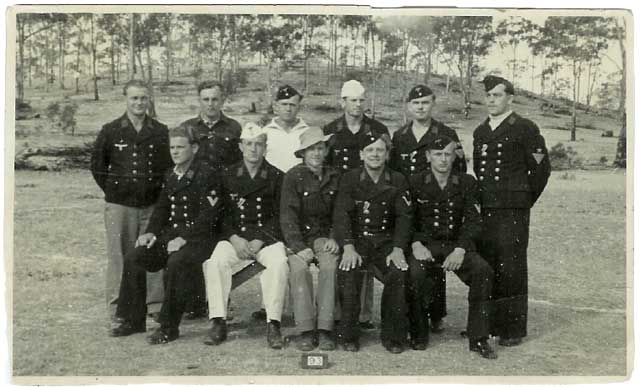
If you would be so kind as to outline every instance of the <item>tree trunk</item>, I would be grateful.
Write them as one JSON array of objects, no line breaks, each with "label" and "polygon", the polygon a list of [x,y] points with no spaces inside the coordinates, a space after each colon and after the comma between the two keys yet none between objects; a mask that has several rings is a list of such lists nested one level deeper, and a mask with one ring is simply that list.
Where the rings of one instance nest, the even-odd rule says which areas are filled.
[{"label": "tree trunk", "polygon": [[65,67],[65,22],[59,22],[59,77],[59,81],[60,89],[63,90],[65,89],[64,79]]},{"label": "tree trunk", "polygon": [[[149,100],[150,100],[149,107],[147,112],[150,117],[155,118],[156,116],[155,102],[154,98],[153,75],[152,68],[153,68],[149,45],[147,45],[145,49],[148,69],[148,78]],[[143,69],[143,67],[140,68]]]},{"label": "tree trunk", "polygon": [[172,14],[169,14],[169,18],[167,24],[168,22],[165,48],[165,61],[166,59],[165,68],[165,82],[169,83],[173,61],[172,52],[172,37],[171,39],[172,31]]},{"label": "tree trunk", "polygon": [[576,62],[574,59],[573,64],[573,94],[572,113],[571,136],[570,141],[576,141],[576,135],[577,113],[576,108],[577,102],[576,104],[577,94],[577,77]]},{"label": "tree trunk", "polygon": [[98,83],[96,68],[97,54],[95,33],[94,30],[94,16],[95,15],[91,14],[90,19],[90,24],[91,32],[90,36],[91,40],[92,67],[92,73],[94,92],[94,100],[97,101],[99,100]]},{"label": "tree trunk", "polygon": [[373,31],[373,29],[371,29],[370,32],[371,36],[372,48],[372,66],[374,73],[377,66],[376,58],[376,54],[375,35]]},{"label": "tree trunk", "polygon": [[135,14],[129,14],[129,59],[128,64],[129,77],[128,75],[129,80],[133,80],[135,77],[135,45],[134,33],[135,29]]},{"label": "tree trunk", "polygon": [[112,85],[115,86],[116,84],[116,75],[115,54],[115,35],[112,34],[111,37],[110,59],[111,77]]},{"label": "tree trunk", "polygon": [[75,73],[74,77],[75,79],[75,93],[79,95],[80,89],[79,89],[80,67],[80,56],[82,45],[82,38],[81,33],[82,32],[78,31],[77,42],[76,60]]},{"label": "tree trunk", "polygon": [[141,76],[143,81],[146,81],[146,75],[144,70],[144,66],[142,61],[142,57],[140,51],[137,51],[135,56],[136,56],[138,60],[138,64],[140,71]]},{"label": "tree trunk", "polygon": [[19,39],[19,64],[17,70],[16,85],[17,83],[17,98],[18,102],[24,102],[24,70],[25,64],[24,55],[25,35],[24,31],[25,29],[24,22],[19,20],[21,19],[18,15],[17,19]]},{"label": "tree trunk", "polygon": [[622,125],[618,139],[616,156],[613,165],[622,168],[626,168],[626,91],[627,69],[627,60],[625,40],[626,38],[626,21],[622,19],[624,25],[619,26],[618,19],[614,19],[617,32],[617,37],[621,53],[622,65],[620,84],[620,101],[618,109],[621,113],[622,121]]},{"label": "tree trunk", "polygon": [[49,48],[49,34],[46,34],[45,40],[44,51],[43,49],[45,60],[44,80],[45,82],[44,91],[47,92],[49,91],[49,81],[50,77],[49,70],[50,61]]}]

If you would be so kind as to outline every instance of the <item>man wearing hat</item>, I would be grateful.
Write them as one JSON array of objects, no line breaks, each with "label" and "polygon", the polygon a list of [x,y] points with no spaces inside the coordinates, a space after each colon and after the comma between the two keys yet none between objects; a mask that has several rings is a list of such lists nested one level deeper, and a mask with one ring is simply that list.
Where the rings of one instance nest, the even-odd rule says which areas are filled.
[{"label": "man wearing hat", "polygon": [[[359,141],[372,133],[376,135],[389,134],[388,128],[380,122],[365,115],[366,90],[361,83],[355,80],[349,80],[343,84],[340,101],[344,114],[340,117],[326,125],[323,129],[325,134],[334,134],[330,144],[330,149],[327,159],[327,163],[342,173],[362,166],[360,155]],[[373,297],[373,276],[368,272],[364,278],[361,300],[362,306],[360,320],[364,328],[373,329],[372,319]]]},{"label": "man wearing hat", "polygon": [[493,287],[494,315],[492,326],[492,334],[500,337],[499,344],[505,346],[519,345],[527,333],[528,286],[527,263],[527,250],[529,235],[530,210],[543,191],[550,175],[550,164],[544,139],[535,123],[512,112],[511,107],[514,97],[514,86],[503,78],[489,75],[483,79],[489,118],[474,130],[474,170],[479,184],[483,223],[483,230],[478,250],[495,271],[495,282]]},{"label": "man wearing hat", "polygon": [[[289,256],[290,284],[293,300],[293,308],[296,324],[302,333],[297,345],[301,351],[311,351],[317,344],[321,350],[334,350],[335,345],[332,335],[334,320],[335,292],[335,277],[339,248],[336,242],[331,236],[331,216],[338,187],[339,173],[331,168],[323,165],[328,151],[327,139],[331,136],[325,136],[319,127],[311,127],[300,135],[300,147],[295,153],[296,157],[302,158],[303,162],[289,170],[284,177],[280,210],[280,223],[286,244],[295,254]],[[318,266],[317,309],[314,301],[312,277],[308,267],[312,262]]]},{"label": "man wearing hat", "polygon": [[118,300],[117,314],[125,320],[110,332],[112,336],[126,336],[146,330],[146,308],[145,304],[146,288],[146,272],[157,272],[166,268],[165,297],[158,319],[160,326],[147,340],[150,344],[163,344],[179,338],[179,324],[188,301],[193,297],[195,279],[202,274],[201,263],[210,256],[214,246],[214,229],[221,211],[219,178],[216,172],[205,163],[194,161],[194,157],[199,147],[197,138],[190,127],[178,127],[170,131],[170,153],[175,166],[165,177],[164,186],[145,232],[138,237],[135,248],[125,256],[123,273]]},{"label": "man wearing hat", "polygon": [[469,349],[488,359],[494,359],[498,357],[487,342],[490,331],[490,300],[493,281],[493,271],[484,259],[476,253],[474,240],[479,236],[482,227],[476,180],[470,175],[452,170],[456,157],[457,141],[443,135],[438,135],[423,148],[431,169],[413,175],[409,178],[410,192],[416,206],[415,230],[412,240],[412,255],[408,260],[411,280],[409,309],[411,345],[414,350],[425,350],[429,340],[429,325],[426,317],[425,300],[430,300],[439,277],[443,271],[453,271],[469,288],[469,302],[467,332],[469,339]]},{"label": "man wearing hat", "polygon": [[[390,167],[402,173],[408,178],[413,175],[421,172],[430,170],[429,161],[426,155],[426,146],[440,135],[448,136],[456,142],[455,160],[453,166],[454,171],[465,173],[467,169],[463,148],[455,130],[432,118],[432,112],[436,102],[436,96],[430,88],[424,85],[416,85],[410,91],[406,100],[408,112],[411,120],[395,132],[393,136],[393,146],[390,159]],[[446,277],[442,271],[436,282],[436,286],[429,309],[431,328],[432,332],[437,333],[443,331],[442,320],[446,313]]]},{"label": "man wearing hat", "polygon": [[299,160],[294,156],[294,152],[299,148],[301,133],[308,129],[308,125],[298,116],[301,101],[303,97],[296,89],[288,85],[284,85],[279,88],[276,94],[274,109],[276,116],[264,128],[266,134],[268,138],[269,147],[266,154],[266,160],[281,171],[286,172],[294,166],[298,164]]},{"label": "man wearing hat", "polygon": [[[202,160],[218,171],[241,160],[241,155],[238,145],[241,132],[241,126],[237,121],[225,115],[222,111],[225,101],[224,87],[219,81],[203,81],[197,87],[199,107],[199,112],[198,116],[183,122],[181,126],[193,128],[195,134],[199,140],[200,145],[195,160]],[[207,316],[204,281],[202,273],[196,281],[196,299],[189,303],[185,318],[192,319]]]},{"label": "man wearing hat", "polygon": [[279,350],[283,345],[280,326],[285,290],[287,284],[289,269],[284,245],[281,240],[279,216],[280,193],[283,173],[263,159],[267,148],[267,136],[264,129],[253,123],[248,123],[242,130],[240,148],[244,159],[227,169],[222,176],[223,203],[225,207],[220,239],[209,259],[203,265],[209,311],[209,318],[213,320],[211,328],[205,341],[206,345],[218,345],[227,339],[226,319],[229,295],[231,290],[233,269],[250,260],[256,260],[266,268],[260,276],[261,289],[266,310],[268,346]]},{"label": "man wearing hat", "polygon": [[382,273],[384,286],[381,303],[381,340],[384,347],[391,353],[403,352],[407,334],[407,307],[405,297],[408,265],[404,255],[410,240],[412,224],[412,204],[405,176],[385,166],[391,142],[387,134],[372,134],[359,138],[360,156],[364,162],[364,166],[350,171],[342,175],[335,206],[333,226],[336,240],[343,249],[343,254],[338,267],[338,295],[342,309],[338,337],[347,351],[359,351],[359,329],[358,322],[362,277],[366,268],[373,266]]}]

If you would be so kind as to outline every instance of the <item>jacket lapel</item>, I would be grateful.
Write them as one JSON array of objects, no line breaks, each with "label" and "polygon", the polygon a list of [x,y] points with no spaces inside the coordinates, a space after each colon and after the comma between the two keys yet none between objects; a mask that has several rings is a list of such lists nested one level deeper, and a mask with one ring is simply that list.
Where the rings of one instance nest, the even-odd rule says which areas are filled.
[{"label": "jacket lapel", "polygon": [[266,186],[269,180],[269,174],[266,165],[266,160],[263,160],[262,164],[253,179],[251,177],[243,161],[237,172],[236,177],[236,187],[238,187],[238,194],[240,197],[244,197],[252,193],[260,190]]}]

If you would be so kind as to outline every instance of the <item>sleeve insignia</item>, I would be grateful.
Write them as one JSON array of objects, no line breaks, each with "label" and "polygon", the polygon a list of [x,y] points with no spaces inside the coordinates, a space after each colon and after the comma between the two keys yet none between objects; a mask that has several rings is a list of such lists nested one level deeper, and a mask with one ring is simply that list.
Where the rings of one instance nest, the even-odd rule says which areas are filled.
[{"label": "sleeve insignia", "polygon": [[479,214],[481,213],[481,209],[479,204],[474,204],[474,206],[478,213]]},{"label": "sleeve insignia", "polygon": [[532,153],[532,155],[537,163],[538,164],[540,164],[544,158],[545,156],[545,154],[543,153]]},{"label": "sleeve insignia", "polygon": [[218,198],[218,197],[207,196],[207,200],[208,200],[211,207],[214,207],[217,203],[219,199]]}]

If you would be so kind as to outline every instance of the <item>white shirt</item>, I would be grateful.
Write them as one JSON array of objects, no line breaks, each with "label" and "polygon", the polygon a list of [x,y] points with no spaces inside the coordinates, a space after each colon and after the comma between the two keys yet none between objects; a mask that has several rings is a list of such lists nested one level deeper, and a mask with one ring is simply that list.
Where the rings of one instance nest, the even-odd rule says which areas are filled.
[{"label": "white shirt", "polygon": [[299,136],[310,127],[300,118],[295,126],[287,133],[281,126],[277,124],[274,118],[264,129],[267,135],[267,143],[266,160],[271,164],[285,173],[294,166],[300,163],[301,159],[297,158],[293,153],[300,148],[300,141]]},{"label": "white shirt", "polygon": [[489,116],[489,124],[492,130],[495,130],[508,116],[512,114],[511,110],[508,111],[498,116]]}]

